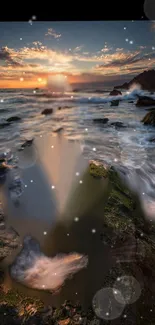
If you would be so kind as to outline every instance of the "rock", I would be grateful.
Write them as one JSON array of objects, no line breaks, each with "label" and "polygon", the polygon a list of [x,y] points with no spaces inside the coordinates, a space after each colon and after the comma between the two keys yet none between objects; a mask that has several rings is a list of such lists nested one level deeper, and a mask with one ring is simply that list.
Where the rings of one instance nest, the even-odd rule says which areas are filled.
[{"label": "rock", "polygon": [[21,120],[21,118],[17,116],[14,116],[10,117],[5,121],[10,122],[17,121]]},{"label": "rock", "polygon": [[139,84],[143,90],[147,90],[151,91],[151,92],[155,90],[155,70],[147,70],[149,71],[144,71],[144,72],[138,75],[134,78],[128,83],[124,83],[123,85],[119,86],[115,86],[114,89],[128,89],[134,84]]},{"label": "rock", "polygon": [[121,91],[117,90],[118,89],[113,89],[110,93],[109,95],[111,96],[115,96],[122,95]]},{"label": "rock", "polygon": [[134,101],[129,101],[129,103],[134,103]]},{"label": "rock", "polygon": [[150,111],[152,112],[147,113],[144,117],[141,122],[145,124],[143,125],[150,125],[155,126],[155,111]]},{"label": "rock", "polygon": [[101,124],[105,124],[110,120],[108,118],[97,118],[92,120],[94,121],[92,122]]},{"label": "rock", "polygon": [[111,102],[111,106],[119,106],[119,100],[114,100]]},{"label": "rock", "polygon": [[19,234],[12,228],[7,229],[3,227],[5,229],[1,229],[0,232],[0,261],[7,257],[8,256],[12,254],[13,250],[19,247],[20,241]]},{"label": "rock", "polygon": [[31,146],[34,140],[35,139],[29,139],[31,140],[26,140],[21,146],[21,148],[25,148],[26,147]]},{"label": "rock", "polygon": [[53,113],[53,109],[52,108],[50,109],[44,109],[41,114],[44,115],[48,115]]},{"label": "rock", "polygon": [[58,110],[67,109],[69,109],[73,107],[71,106],[65,106],[63,107],[62,106],[58,107]]},{"label": "rock", "polygon": [[155,138],[152,138],[147,141],[151,142],[155,142]]},{"label": "rock", "polygon": [[142,107],[145,106],[151,106],[155,105],[155,100],[147,96],[137,96],[139,97],[137,102],[136,105],[137,106],[141,107],[142,105]]},{"label": "rock", "polygon": [[58,133],[62,132],[64,129],[65,128],[61,127],[57,129],[52,132]]},{"label": "rock", "polygon": [[125,128],[126,126],[122,123],[124,122],[112,122],[111,125],[117,127],[121,128]]}]

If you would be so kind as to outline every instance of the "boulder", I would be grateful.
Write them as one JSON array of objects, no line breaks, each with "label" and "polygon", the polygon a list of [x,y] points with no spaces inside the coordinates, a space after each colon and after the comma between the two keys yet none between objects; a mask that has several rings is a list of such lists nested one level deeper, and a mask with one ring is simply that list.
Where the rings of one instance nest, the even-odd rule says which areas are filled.
[{"label": "boulder", "polygon": [[17,121],[21,120],[21,118],[17,116],[12,116],[10,117],[5,121],[10,122]]},{"label": "boulder", "polygon": [[118,89],[113,89],[110,93],[109,95],[111,96],[115,96],[122,95],[121,91],[117,90]]},{"label": "boulder", "polygon": [[155,100],[154,99],[147,96],[138,96],[138,99],[136,105],[137,106],[141,107],[146,106],[151,106],[155,105]]},{"label": "boulder", "polygon": [[97,119],[93,119],[94,124],[95,123],[101,124],[105,124],[110,120],[107,118],[95,118]]},{"label": "boulder", "polygon": [[57,129],[52,132],[58,133],[62,132],[64,129],[65,128],[61,127]]},{"label": "boulder", "polygon": [[155,111],[151,111],[145,115],[141,122],[145,124],[143,125],[150,125],[155,126]]},{"label": "boulder", "polygon": [[111,102],[111,106],[118,106],[119,104],[119,100],[114,100]]},{"label": "boulder", "polygon": [[134,103],[134,101],[129,101],[129,103]]},{"label": "boulder", "polygon": [[112,122],[111,125],[112,126],[121,128],[125,128],[126,126],[122,123],[124,122],[118,122],[120,121],[116,122]]},{"label": "boulder", "polygon": [[44,109],[41,114],[44,115],[48,115],[53,113],[53,109],[52,108],[50,109]]}]

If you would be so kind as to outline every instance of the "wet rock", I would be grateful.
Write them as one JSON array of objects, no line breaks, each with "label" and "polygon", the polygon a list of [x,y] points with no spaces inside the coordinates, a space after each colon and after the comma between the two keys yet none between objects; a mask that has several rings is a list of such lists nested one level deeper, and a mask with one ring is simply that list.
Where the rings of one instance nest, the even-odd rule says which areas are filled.
[{"label": "wet rock", "polygon": [[134,101],[129,101],[129,103],[134,103]]},{"label": "wet rock", "polygon": [[72,106],[61,106],[57,108],[59,109],[57,110],[68,109],[72,108]]},{"label": "wet rock", "polygon": [[101,124],[105,124],[110,120],[107,118],[95,118],[97,119],[93,119],[94,124],[95,123]]},{"label": "wet rock", "polygon": [[140,107],[147,106],[151,106],[155,105],[155,100],[154,99],[147,96],[138,96],[138,100],[136,104],[136,106]]},{"label": "wet rock", "polygon": [[20,241],[19,234],[12,228],[6,229],[8,228],[5,228],[0,230],[0,261],[7,257],[8,256],[12,254],[13,250],[19,247]]},{"label": "wet rock", "polygon": [[147,140],[150,142],[155,142],[155,138],[151,138]]},{"label": "wet rock", "polygon": [[61,127],[57,129],[52,132],[59,133],[65,130],[63,129],[65,128]]},{"label": "wet rock", "polygon": [[110,93],[109,95],[111,96],[115,96],[122,95],[121,91],[117,90],[118,89],[113,89]]},{"label": "wet rock", "polygon": [[21,146],[21,148],[23,148],[31,146],[33,143],[34,139],[29,139],[31,140],[26,140]]},{"label": "wet rock", "polygon": [[12,116],[10,117],[6,120],[7,122],[20,121],[22,119],[20,117],[16,116]]},{"label": "wet rock", "polygon": [[150,125],[155,126],[155,111],[151,111],[145,115],[141,122],[145,124],[143,125]]},{"label": "wet rock", "polygon": [[49,115],[53,113],[53,109],[52,108],[50,109],[44,109],[41,114],[44,115]]},{"label": "wet rock", "polygon": [[119,100],[114,100],[111,102],[111,106],[119,106]]},{"label": "wet rock", "polygon": [[111,125],[112,126],[120,128],[125,128],[126,127],[123,122],[112,122]]}]

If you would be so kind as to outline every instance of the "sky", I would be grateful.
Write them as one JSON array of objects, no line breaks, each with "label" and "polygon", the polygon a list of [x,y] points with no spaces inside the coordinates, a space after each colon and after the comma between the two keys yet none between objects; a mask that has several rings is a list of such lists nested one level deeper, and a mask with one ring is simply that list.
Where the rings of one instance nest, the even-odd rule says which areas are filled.
[{"label": "sky", "polygon": [[155,21],[92,21],[44,22],[38,22],[35,16],[32,21],[26,22],[0,22],[0,88],[25,88],[44,87],[48,85],[51,78],[58,75],[65,77],[68,83],[77,83],[102,82],[106,85],[117,85],[124,82],[129,81],[138,74],[146,70],[155,68]]}]

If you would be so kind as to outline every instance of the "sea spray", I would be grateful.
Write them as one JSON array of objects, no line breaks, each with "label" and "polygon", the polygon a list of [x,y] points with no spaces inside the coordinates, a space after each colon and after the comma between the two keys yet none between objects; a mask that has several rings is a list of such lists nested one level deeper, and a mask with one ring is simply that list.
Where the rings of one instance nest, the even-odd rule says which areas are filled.
[{"label": "sea spray", "polygon": [[69,278],[82,269],[87,267],[88,261],[88,257],[77,253],[63,254],[56,255],[56,256],[51,258],[46,256],[41,252],[39,243],[35,239],[30,236],[26,236],[23,243],[23,247],[21,251],[10,268],[10,274],[13,279],[18,282],[28,287],[35,289],[42,290],[46,290],[52,292],[57,291],[64,283],[67,278]]}]

